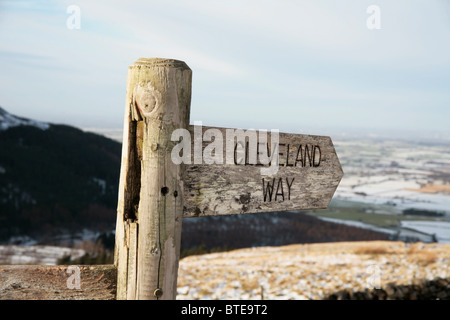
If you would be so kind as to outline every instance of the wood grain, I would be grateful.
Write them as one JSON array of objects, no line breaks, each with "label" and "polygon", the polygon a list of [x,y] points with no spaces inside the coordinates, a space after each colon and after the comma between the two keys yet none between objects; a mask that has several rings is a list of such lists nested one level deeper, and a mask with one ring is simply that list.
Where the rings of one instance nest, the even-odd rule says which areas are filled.
[{"label": "wood grain", "polygon": [[170,59],[153,59],[141,58],[129,67],[127,81],[121,173],[119,188],[119,196],[116,227],[116,243],[115,264],[118,268],[117,299],[175,299],[181,234],[181,225],[183,205],[183,175],[184,165],[177,165],[172,162],[170,154],[174,143],[170,138],[173,131],[178,128],[187,128],[189,122],[192,72],[184,62]]},{"label": "wood grain", "polygon": [[[271,175],[265,175],[261,174],[262,165],[243,164],[226,163],[226,128],[213,128],[221,131],[223,138],[223,164],[194,164],[194,160],[186,166],[185,177],[185,193],[183,217],[189,217],[236,214],[313,209],[322,209],[327,207],[343,175],[343,171],[334,147],[330,137],[298,134],[279,133],[279,162],[278,173]],[[236,156],[237,160],[246,160],[250,158],[248,154],[243,157]],[[211,142],[203,141],[203,150]],[[190,126],[190,131],[194,137],[194,126]],[[202,127],[203,133],[212,127]],[[192,139],[192,154],[194,151],[194,139]],[[249,153],[258,151],[249,148]],[[275,184],[271,194],[269,188]],[[270,132],[267,139],[270,143]],[[301,145],[301,151],[299,155],[298,151]],[[289,152],[285,146],[289,145]],[[316,154],[314,159],[314,149]]]}]

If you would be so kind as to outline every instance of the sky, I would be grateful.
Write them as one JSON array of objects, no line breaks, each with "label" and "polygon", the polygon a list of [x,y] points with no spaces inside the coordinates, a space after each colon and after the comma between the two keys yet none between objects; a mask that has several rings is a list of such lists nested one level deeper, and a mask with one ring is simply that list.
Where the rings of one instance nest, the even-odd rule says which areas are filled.
[{"label": "sky", "polygon": [[436,137],[450,137],[450,1],[446,0],[341,0],[298,1],[235,0],[87,1],[50,1],[0,0],[0,106],[13,114],[46,122],[67,124],[83,128],[122,128],[125,103],[127,68],[141,57],[173,58],[185,61],[193,71],[191,113],[191,122],[200,121],[205,125],[237,128],[276,129],[285,132],[325,135],[354,132],[396,135],[430,135]]}]

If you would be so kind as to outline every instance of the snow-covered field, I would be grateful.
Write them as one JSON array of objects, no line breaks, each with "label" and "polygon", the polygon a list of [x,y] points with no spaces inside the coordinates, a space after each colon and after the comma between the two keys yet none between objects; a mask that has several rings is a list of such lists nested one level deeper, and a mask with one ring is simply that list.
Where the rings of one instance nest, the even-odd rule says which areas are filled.
[{"label": "snow-covered field", "polygon": [[57,265],[57,260],[69,255],[74,259],[78,258],[84,255],[85,251],[81,249],[73,249],[64,247],[31,245],[32,246],[12,245],[0,245],[0,265],[7,265],[11,264],[15,265],[22,264],[45,265]]},{"label": "snow-covered field", "polygon": [[[365,177],[355,176],[344,177],[336,192],[335,197],[336,200],[345,200],[349,201],[362,202],[370,204],[388,205],[395,206],[398,211],[411,208],[420,209],[450,213],[450,195],[438,193],[432,194],[408,190],[406,189],[418,189],[422,186],[414,179],[409,180],[404,178],[404,176],[383,173],[388,177],[378,175],[378,176]],[[383,181],[379,178],[385,178]]]},{"label": "snow-covered field", "polygon": [[446,221],[450,221],[450,145],[427,144],[399,141],[382,141],[372,140],[361,141],[354,140],[336,142],[335,146],[344,171],[344,176],[335,193],[334,200],[340,200],[382,206],[387,214],[402,214],[403,210],[412,209],[431,211],[445,214],[440,221],[426,223],[419,221],[410,221],[403,223],[402,227],[414,229],[418,231],[437,235],[438,241],[447,242],[450,237],[450,227]]},{"label": "snow-covered field", "polygon": [[315,300],[325,298],[329,295],[343,289],[358,291],[375,287],[383,288],[388,284],[394,282],[398,284],[411,284],[420,279],[432,280],[438,278],[446,278],[450,276],[450,244],[406,244],[402,242],[376,242],[349,242],[294,245],[279,247],[267,247],[251,248],[197,256],[190,256],[180,260],[178,279],[178,292],[177,299],[228,300],[240,299],[245,300],[259,299],[284,300]]},{"label": "snow-covered field", "polygon": [[440,211],[450,213],[450,193],[428,193],[417,191],[426,184],[441,185],[450,185],[450,146],[442,145],[427,145],[401,142],[385,141],[343,141],[336,143],[336,149],[344,171],[344,176],[335,194],[335,198],[339,199],[377,204],[389,204],[396,207],[399,211],[403,209],[411,208]]},{"label": "snow-covered field", "polygon": [[401,221],[402,227],[409,228],[430,234],[436,234],[437,240],[442,243],[450,243],[450,222],[436,221]]},{"label": "snow-covered field", "polygon": [[87,252],[82,246],[89,247],[89,244],[95,243],[95,241],[99,235],[99,233],[84,229],[79,233],[75,235],[69,235],[56,237],[51,240],[58,245],[39,245],[36,240],[26,236],[18,237],[14,237],[10,239],[9,243],[0,246],[0,265],[5,264],[22,264],[45,265],[56,265],[58,260],[70,255],[72,260],[82,257]]}]

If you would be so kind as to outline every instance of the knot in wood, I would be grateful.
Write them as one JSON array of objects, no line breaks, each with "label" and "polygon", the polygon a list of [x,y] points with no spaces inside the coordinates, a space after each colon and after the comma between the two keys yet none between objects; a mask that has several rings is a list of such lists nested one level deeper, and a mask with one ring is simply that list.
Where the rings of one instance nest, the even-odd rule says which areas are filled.
[{"label": "knot in wood", "polygon": [[159,253],[159,248],[155,246],[153,248],[152,246],[150,253],[153,255],[158,255]]},{"label": "knot in wood", "polygon": [[153,112],[156,110],[159,105],[161,100],[161,96],[159,92],[154,88],[149,81],[145,86],[140,84],[135,88],[133,97],[134,99],[135,105],[139,112],[142,117],[145,118],[151,117]]}]

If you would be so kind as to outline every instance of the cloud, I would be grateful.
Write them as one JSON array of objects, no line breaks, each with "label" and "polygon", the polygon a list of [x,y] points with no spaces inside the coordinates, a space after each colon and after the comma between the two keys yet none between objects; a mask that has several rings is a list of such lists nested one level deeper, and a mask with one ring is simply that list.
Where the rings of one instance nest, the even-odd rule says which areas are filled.
[{"label": "cloud", "polygon": [[[54,119],[94,119],[91,125],[97,125],[108,114],[121,125],[122,119],[127,67],[140,57],[163,57],[185,60],[193,71],[193,114],[214,120],[219,119],[232,124],[237,115],[281,123],[297,119],[306,123],[319,120],[319,114],[326,114],[322,121],[331,124],[339,122],[350,126],[370,121],[370,115],[380,111],[394,115],[423,105],[448,116],[445,106],[449,103],[450,69],[450,31],[448,17],[443,13],[440,1],[376,1],[381,10],[381,30],[368,30],[366,26],[367,8],[374,1],[270,1],[266,0],[230,1],[195,0],[182,2],[173,0],[157,1],[80,1],[3,1],[0,6],[0,80],[7,83],[0,92],[5,101],[23,109],[23,115],[32,99],[44,118],[44,111]],[[70,30],[66,28],[67,5],[79,5],[81,12],[81,30]],[[39,82],[31,91],[34,95],[15,102],[23,78]],[[431,123],[435,117],[423,110],[423,119]],[[347,111],[357,112],[359,119],[345,115]],[[53,90],[53,100],[48,97]]]}]

